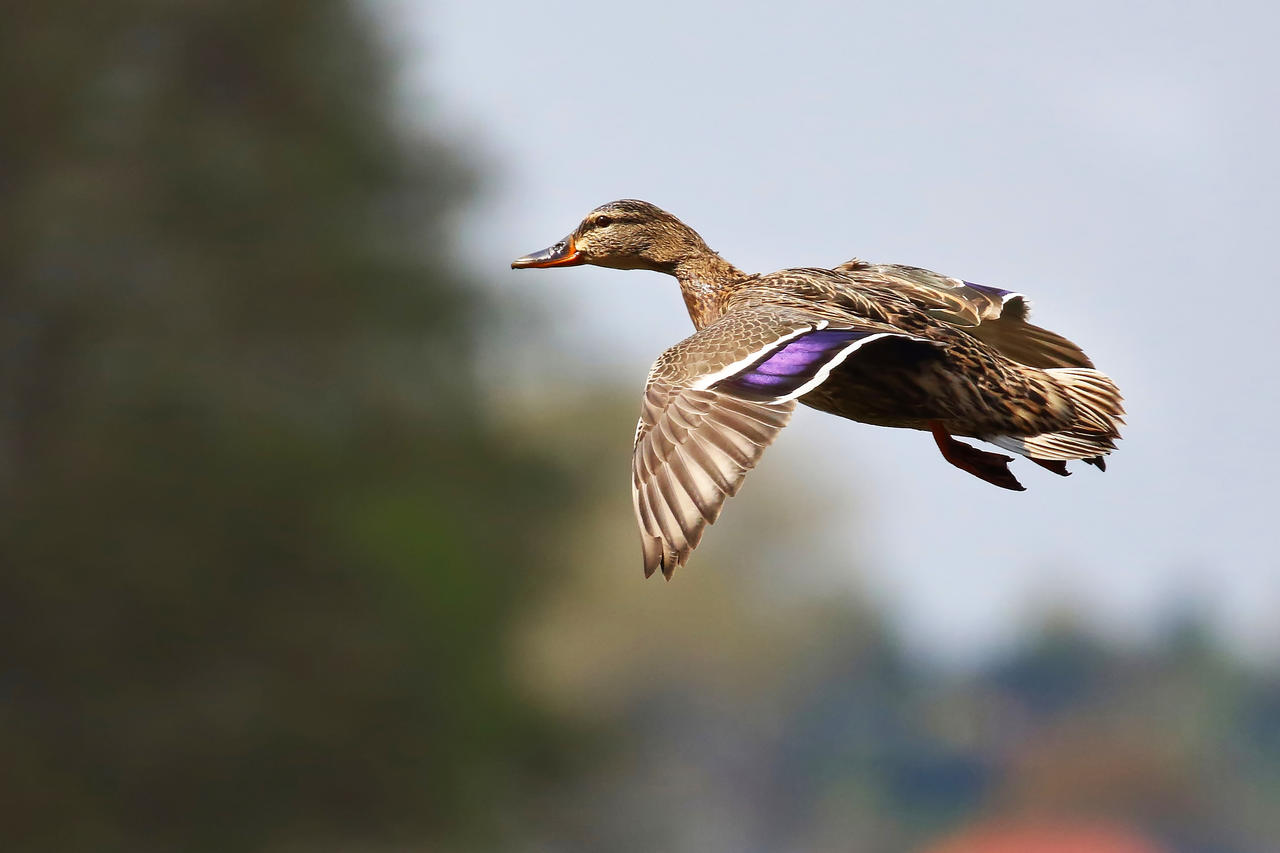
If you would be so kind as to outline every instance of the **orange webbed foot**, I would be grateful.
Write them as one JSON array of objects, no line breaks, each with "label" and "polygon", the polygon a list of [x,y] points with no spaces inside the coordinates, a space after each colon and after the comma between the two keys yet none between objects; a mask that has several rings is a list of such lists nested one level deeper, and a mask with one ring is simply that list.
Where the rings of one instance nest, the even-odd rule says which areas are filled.
[{"label": "orange webbed foot", "polygon": [[1026,490],[1008,468],[1008,463],[1013,461],[1013,457],[981,450],[956,440],[948,433],[940,422],[933,422],[931,426],[931,432],[944,458],[953,465],[991,484],[1010,490],[1021,491]]}]

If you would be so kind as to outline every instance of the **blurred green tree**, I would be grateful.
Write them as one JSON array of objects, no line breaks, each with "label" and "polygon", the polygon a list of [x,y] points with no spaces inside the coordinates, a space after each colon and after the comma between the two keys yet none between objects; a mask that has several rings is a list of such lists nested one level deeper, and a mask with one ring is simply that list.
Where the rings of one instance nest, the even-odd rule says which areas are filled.
[{"label": "blurred green tree", "polygon": [[100,3],[64,0],[10,7],[0,39],[0,425],[0,747],[5,755],[0,814],[9,849],[255,849],[467,837],[487,824],[522,770],[541,763],[548,730],[526,710],[501,663],[509,621],[538,566],[532,545],[567,482],[550,464],[507,448],[486,423],[472,391],[469,346],[477,306],[448,256],[448,216],[468,193],[467,171],[441,142],[399,126],[393,112],[387,55],[360,4],[341,0],[264,3]]}]

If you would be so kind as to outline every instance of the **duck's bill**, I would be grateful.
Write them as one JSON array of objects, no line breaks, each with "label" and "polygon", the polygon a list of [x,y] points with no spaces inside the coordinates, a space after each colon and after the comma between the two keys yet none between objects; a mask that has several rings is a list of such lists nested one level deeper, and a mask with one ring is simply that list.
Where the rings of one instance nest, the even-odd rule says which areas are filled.
[{"label": "duck's bill", "polygon": [[511,263],[512,269],[527,268],[540,268],[579,265],[585,263],[576,249],[572,235],[543,250],[518,258]]}]

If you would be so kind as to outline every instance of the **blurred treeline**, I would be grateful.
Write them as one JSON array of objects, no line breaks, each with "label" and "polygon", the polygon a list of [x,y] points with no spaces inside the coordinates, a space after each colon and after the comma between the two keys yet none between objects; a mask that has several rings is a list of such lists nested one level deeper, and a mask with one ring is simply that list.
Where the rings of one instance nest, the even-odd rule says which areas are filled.
[{"label": "blurred treeline", "polygon": [[515,702],[502,662],[504,634],[526,588],[544,572],[537,537],[566,488],[563,476],[528,453],[509,452],[478,409],[469,344],[479,309],[448,250],[446,220],[468,193],[467,171],[439,141],[400,129],[391,113],[390,63],[359,4],[340,1],[105,3],[65,1],[9,5],[0,32],[0,232],[4,525],[0,602],[0,735],[5,768],[0,823],[21,849],[246,849],[303,841],[424,837],[488,823],[487,810],[525,764],[541,762],[539,724]]},{"label": "blurred treeline", "polygon": [[[131,2],[11,3],[0,35],[0,395],[0,847],[6,850],[903,850],[987,812],[1114,813],[1192,851],[1260,850],[1280,835],[1280,683],[1229,662],[1190,626],[1143,655],[1119,653],[1068,630],[971,679],[944,679],[906,660],[869,611],[778,592],[786,578],[742,570],[729,550],[701,558],[699,583],[641,584],[625,486],[632,393],[541,416],[494,412],[477,386],[475,351],[487,311],[451,246],[454,215],[470,194],[469,168],[445,142],[399,122],[393,108],[393,60],[359,2]],[[755,490],[785,503],[785,482]]]}]

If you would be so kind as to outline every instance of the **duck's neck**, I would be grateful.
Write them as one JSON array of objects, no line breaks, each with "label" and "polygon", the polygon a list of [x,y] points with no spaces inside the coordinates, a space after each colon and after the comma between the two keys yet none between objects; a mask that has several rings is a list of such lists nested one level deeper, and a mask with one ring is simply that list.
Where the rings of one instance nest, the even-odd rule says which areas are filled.
[{"label": "duck's neck", "polygon": [[720,317],[724,312],[729,298],[747,276],[743,272],[711,250],[707,250],[677,261],[672,274],[677,278],[690,316],[696,328],[700,330]]}]

